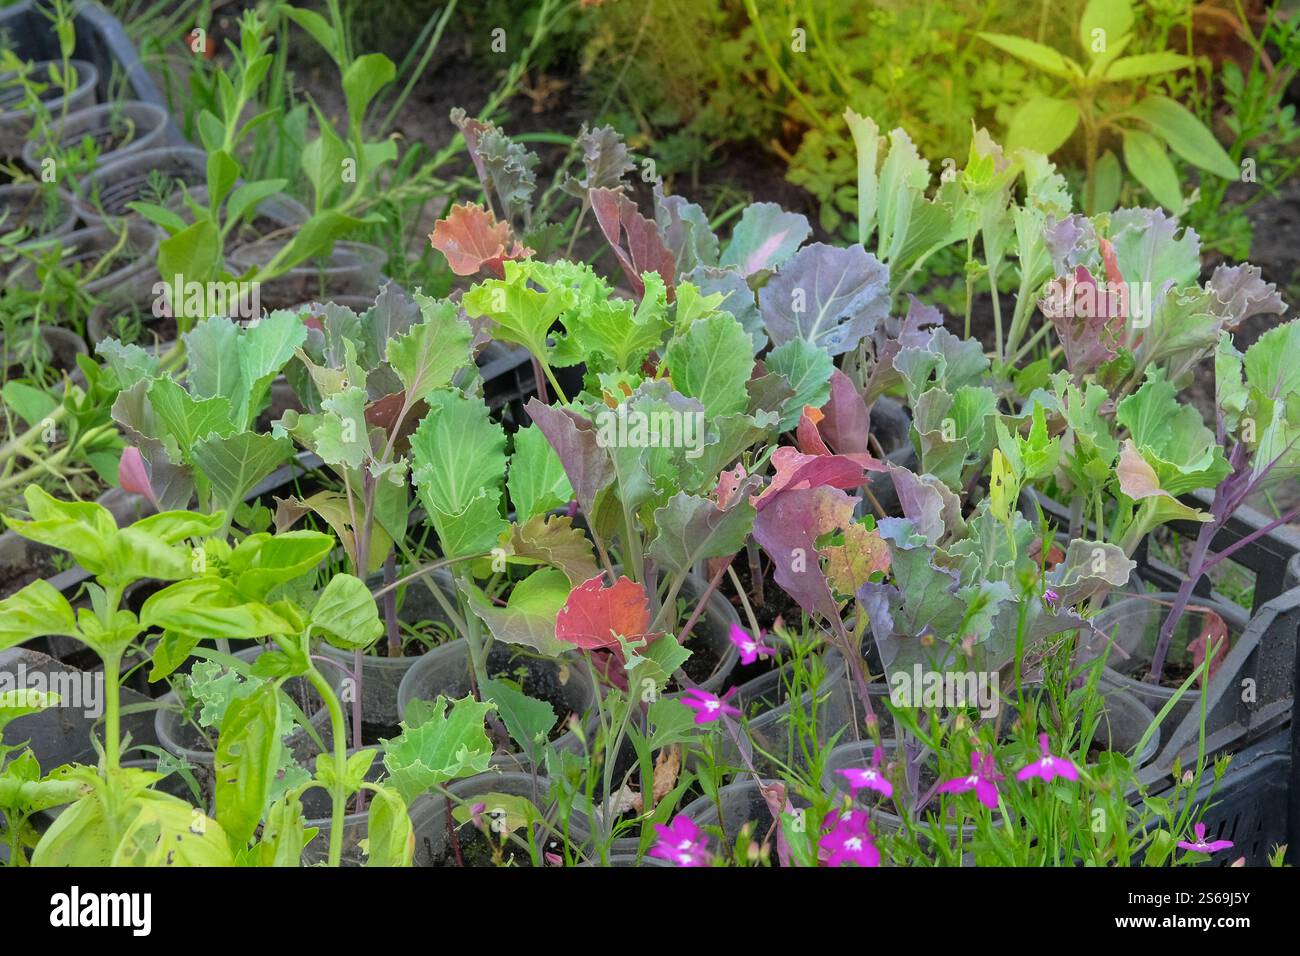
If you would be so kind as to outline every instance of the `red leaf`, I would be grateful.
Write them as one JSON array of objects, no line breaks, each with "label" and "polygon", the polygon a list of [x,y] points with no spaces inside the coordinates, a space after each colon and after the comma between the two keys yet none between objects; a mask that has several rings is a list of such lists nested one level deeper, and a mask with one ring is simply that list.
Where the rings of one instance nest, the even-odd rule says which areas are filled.
[{"label": "red leaf", "polygon": [[868,437],[870,422],[870,412],[861,394],[848,376],[838,368],[832,371],[830,400],[820,409],[824,417],[820,424],[820,431],[827,444],[839,453],[868,453]]},{"label": "red leaf", "polygon": [[575,587],[557,616],[555,636],[584,650],[616,649],[620,647],[618,637],[633,643],[644,641],[651,619],[648,599],[644,588],[627,577],[620,577],[611,588],[602,588],[603,578],[596,576]]},{"label": "red leaf", "polygon": [[1208,649],[1214,648],[1208,671],[1208,677],[1212,678],[1228,654],[1229,637],[1226,624],[1220,615],[1207,608],[1191,608],[1194,612],[1199,613],[1204,617],[1205,623],[1199,635],[1189,643],[1188,647],[1191,652],[1194,666],[1199,668],[1205,660]]},{"label": "red leaf", "polygon": [[857,488],[865,482],[865,471],[885,471],[885,466],[871,455],[813,455],[805,454],[790,446],[781,446],[770,456],[775,473],[770,484],[761,494],[751,499],[756,509],[763,509],[782,491],[827,487],[842,489]]},{"label": "red leaf", "polygon": [[[640,214],[635,203],[617,191],[604,188],[592,189],[589,194],[592,207],[604,236],[610,244],[638,298],[644,296],[644,284],[640,276],[646,272],[658,272],[663,281],[672,300],[676,259],[664,243],[655,223]],[[626,234],[627,246],[623,246],[620,240]]]},{"label": "red leaf", "polygon": [[453,206],[448,216],[438,220],[429,238],[432,246],[445,256],[452,271],[457,275],[468,276],[484,271],[500,278],[504,277],[503,260],[525,258],[534,252],[514,240],[509,223],[496,221],[492,213],[477,204],[466,203]]}]

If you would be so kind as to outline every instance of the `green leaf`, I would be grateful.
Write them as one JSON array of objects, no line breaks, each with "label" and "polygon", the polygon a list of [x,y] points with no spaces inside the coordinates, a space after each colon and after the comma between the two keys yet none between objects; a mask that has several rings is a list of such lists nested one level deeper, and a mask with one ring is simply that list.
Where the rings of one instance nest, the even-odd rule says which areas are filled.
[{"label": "green leaf", "polygon": [[1124,161],[1130,172],[1150,193],[1157,202],[1171,210],[1178,210],[1182,204],[1182,195],[1177,173],[1165,150],[1155,138],[1149,134],[1136,129],[1126,129],[1122,132]]},{"label": "green leaf", "polygon": [[493,748],[484,730],[484,719],[495,706],[490,702],[481,703],[469,697],[449,703],[440,695],[432,704],[427,718],[414,727],[404,722],[401,736],[383,742],[384,764],[390,774],[390,782],[408,804],[434,786],[457,778],[484,772],[489,768]]},{"label": "green leaf", "polygon": [[547,336],[554,321],[577,302],[576,293],[570,287],[558,286],[542,291],[527,286],[530,272],[526,265],[512,260],[504,262],[505,280],[492,279],[477,284],[464,294],[462,304],[471,318],[488,317],[494,322],[493,336],[496,340],[525,347],[536,358],[543,359],[547,354]]},{"label": "green leaf", "polygon": [[281,746],[280,709],[277,686],[266,682],[250,695],[230,702],[222,719],[214,765],[216,818],[229,839],[232,852],[238,852],[246,846],[261,821],[268,804]]},{"label": "green leaf", "polygon": [[558,718],[554,709],[548,702],[529,697],[510,682],[502,679],[491,679],[484,682],[481,691],[484,698],[492,701],[512,738],[520,747],[523,754],[531,761],[536,762],[538,756]]},{"label": "green leaf", "polygon": [[1176,497],[1201,488],[1214,488],[1231,472],[1222,450],[1195,407],[1178,402],[1174,386],[1167,381],[1161,368],[1151,367],[1141,388],[1118,404],[1115,417],[1118,424],[1128,429],[1141,456],[1156,472],[1161,489]]},{"label": "green leaf", "polygon": [[281,532],[277,534],[261,533],[250,535],[240,542],[227,559],[228,573],[234,578],[236,589],[251,600],[264,600],[274,587],[308,573],[318,567],[334,548],[335,540],[331,535],[309,530]]},{"label": "green leaf", "polygon": [[57,635],[80,637],[72,607],[64,596],[45,580],[37,580],[0,602],[0,649],[9,648],[36,637]]},{"label": "green leaf", "polygon": [[411,438],[412,472],[421,502],[425,505],[446,556],[451,557],[491,551],[507,523],[499,513],[505,464],[505,439],[502,427],[490,420],[487,405],[479,398],[469,399],[457,391],[444,391],[428,396],[429,411]]},{"label": "green leaf", "polygon": [[326,639],[336,647],[349,650],[368,647],[382,635],[384,629],[374,597],[364,583],[352,574],[340,573],[332,577],[311,611],[311,626],[325,632]]},{"label": "green leaf", "polygon": [[239,177],[240,167],[230,153],[224,150],[218,150],[209,153],[207,161],[207,180],[210,209],[215,212],[227,198]]},{"label": "green leaf", "polygon": [[369,810],[367,832],[366,867],[388,867],[411,866],[414,848],[414,835],[406,803],[395,791],[382,785],[368,787],[372,797]]},{"label": "green leaf", "polygon": [[33,426],[42,421],[52,413],[59,405],[58,400],[47,392],[18,381],[9,381],[0,390],[0,396],[28,426]]},{"label": "green leaf", "polygon": [[281,8],[284,14],[308,32],[322,48],[330,58],[337,62],[339,58],[337,34],[327,20],[316,11],[290,6]]},{"label": "green leaf", "polygon": [[1093,198],[1091,212],[1095,213],[1111,211],[1119,201],[1122,184],[1122,169],[1119,161],[1113,151],[1107,149],[1099,159],[1094,169]]},{"label": "green leaf", "polygon": [[197,398],[224,397],[231,401],[231,418],[239,431],[249,428],[260,409],[272,381],[306,339],[306,328],[295,313],[278,309],[250,326],[241,326],[227,317],[213,317],[199,323],[184,337],[189,363],[188,391]]},{"label": "green leaf", "polygon": [[804,339],[791,339],[771,351],[765,359],[766,370],[785,376],[796,395],[786,403],[781,413],[780,430],[788,430],[796,425],[805,406],[820,408],[830,399],[830,380],[834,365],[830,355],[824,350]]},{"label": "green leaf", "polygon": [[235,429],[231,416],[230,401],[221,395],[203,399],[195,399],[170,377],[155,379],[149,388],[148,398],[157,420],[166,430],[164,441],[168,456],[172,461],[190,463],[192,451],[200,440],[214,434],[220,437],[230,436]]},{"label": "green leaf", "polygon": [[1153,132],[1160,136],[1177,155],[1196,166],[1226,179],[1234,180],[1239,177],[1239,169],[1211,132],[1187,108],[1167,97],[1152,94],[1130,107],[1129,112],[1150,126]]},{"label": "green leaf", "polygon": [[[250,601],[238,592],[230,581],[212,575],[177,582],[150,596],[141,608],[140,621],[142,628],[155,627],[185,636],[177,639],[177,650],[189,636],[201,639],[222,639],[251,638],[294,633],[299,629],[294,622],[285,619],[260,602]],[[167,658],[176,656],[168,650]]]},{"label": "green leaf", "polygon": [[981,32],[976,35],[1004,51],[1045,72],[1063,79],[1070,79],[1078,73],[1078,66],[1071,70],[1072,62],[1052,48],[1018,36],[997,33]]},{"label": "green leaf", "polygon": [[471,609],[485,622],[496,641],[531,647],[547,657],[557,657],[571,648],[555,636],[556,617],[571,593],[572,585],[561,570],[550,568],[543,568],[535,571],[513,588],[504,607],[495,604],[475,587],[467,595]]},{"label": "green leaf", "polygon": [[1042,96],[1037,96],[1026,100],[1012,117],[1006,137],[1007,150],[1025,148],[1047,155],[1055,153],[1070,137],[1079,123],[1080,115],[1078,106],[1074,101]]},{"label": "green leaf", "polygon": [[410,327],[404,335],[389,340],[386,357],[406,389],[408,403],[422,400],[433,391],[450,384],[455,372],[471,363],[470,346],[472,334],[468,324],[461,319],[459,305],[449,300],[435,300],[416,291],[415,296],[424,320]]},{"label": "green leaf", "polygon": [[291,456],[293,446],[287,439],[251,432],[239,432],[225,437],[213,435],[196,443],[192,454],[193,466],[206,477],[210,486],[214,506],[231,514],[257,484]]},{"label": "green leaf", "polygon": [[238,186],[231,194],[226,204],[226,217],[228,222],[239,222],[247,216],[251,217],[263,200],[271,196],[283,193],[289,181],[285,179],[271,179],[244,183]]},{"label": "green leaf", "polygon": [[187,660],[201,639],[199,635],[191,631],[169,631],[165,632],[155,646],[151,659],[150,683],[165,679]]},{"label": "green leaf", "polygon": [[350,120],[355,127],[359,128],[364,118],[366,110],[376,94],[394,78],[396,70],[392,61],[385,54],[371,53],[357,57],[347,68],[342,83]]},{"label": "green leaf", "polygon": [[558,455],[537,426],[531,424],[515,433],[507,483],[511,502],[515,510],[515,522],[522,524],[534,516],[565,505],[573,498],[573,492]]},{"label": "green leaf", "polygon": [[1118,82],[1167,73],[1194,66],[1194,61],[1189,57],[1168,51],[1125,56],[1115,60],[1104,73],[1104,80],[1108,82]]},{"label": "green leaf", "polygon": [[741,550],[753,525],[754,509],[745,499],[726,511],[709,499],[680,492],[670,499],[666,505],[655,512],[656,534],[648,550],[661,568],[676,574],[686,573],[700,561],[708,558],[730,556]]},{"label": "green leaf", "polygon": [[[1079,43],[1095,59],[1105,55],[1133,28],[1134,16],[1130,0],[1089,0],[1079,21]],[[1102,49],[1095,49],[1099,44]]]},{"label": "green leaf", "polygon": [[745,387],[753,371],[754,363],[750,353],[751,338],[731,314],[723,312],[699,320],[690,325],[683,335],[675,336],[669,344],[664,357],[675,388],[684,395],[699,400],[709,418],[746,411],[748,399]]},{"label": "green leaf", "polygon": [[218,278],[222,268],[221,254],[222,244],[217,226],[210,219],[201,219],[160,242],[157,257],[159,273],[164,281],[171,282],[175,276],[181,276],[184,282],[206,282]]}]

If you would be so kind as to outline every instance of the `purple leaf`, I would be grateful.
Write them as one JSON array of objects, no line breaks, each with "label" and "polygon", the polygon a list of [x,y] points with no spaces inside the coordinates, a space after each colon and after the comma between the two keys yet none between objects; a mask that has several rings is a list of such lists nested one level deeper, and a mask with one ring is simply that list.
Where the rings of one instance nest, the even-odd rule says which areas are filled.
[{"label": "purple leaf", "polygon": [[781,492],[756,515],[753,531],[754,537],[772,559],[775,582],[808,613],[826,619],[839,616],[839,608],[821,568],[816,542],[819,537],[851,523],[857,499],[836,488],[822,486]]},{"label": "purple leaf", "polygon": [[597,428],[592,422],[572,411],[547,405],[532,397],[526,406],[526,410],[556,452],[580,506],[587,515],[593,514],[596,494],[611,483],[614,476],[613,465],[608,453],[599,443]]},{"label": "purple leaf", "polygon": [[[671,295],[674,284],[675,258],[672,252],[665,246],[655,223],[640,214],[634,202],[620,193],[609,189],[600,188],[589,191],[592,207],[603,234],[613,249],[638,299],[644,295],[644,285],[641,275],[646,272],[658,272]],[[621,241],[625,234],[626,247]]]},{"label": "purple leaf", "polygon": [[859,244],[843,248],[816,243],[797,252],[759,292],[759,304],[765,325],[774,343],[778,345],[795,338],[801,338],[818,345],[833,356],[850,351],[887,316],[889,299],[889,270]]},{"label": "purple leaf", "polygon": [[838,369],[832,371],[830,400],[822,407],[823,419],[819,428],[826,441],[834,451],[843,454],[868,453],[868,437],[870,422],[870,410],[851,379]]}]

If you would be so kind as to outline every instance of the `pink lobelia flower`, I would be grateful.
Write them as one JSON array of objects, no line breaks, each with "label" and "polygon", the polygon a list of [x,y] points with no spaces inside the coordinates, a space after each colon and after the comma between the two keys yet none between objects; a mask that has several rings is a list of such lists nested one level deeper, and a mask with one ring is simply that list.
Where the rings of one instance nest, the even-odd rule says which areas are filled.
[{"label": "pink lobelia flower", "polygon": [[868,814],[861,810],[851,810],[845,813],[834,812],[827,818],[828,828],[819,841],[819,848],[822,852],[823,862],[829,867],[837,867],[849,862],[862,867],[874,867],[879,865],[880,855],[868,827]]},{"label": "pink lobelia flower", "polygon": [[1055,589],[1049,588],[1045,590],[1043,597],[1046,602],[1051,606],[1055,606],[1059,603],[1060,599],[1059,593]]},{"label": "pink lobelia flower", "polygon": [[1047,733],[1042,733],[1039,738],[1042,757],[1028,764],[1017,773],[1016,780],[1024,781],[1034,777],[1039,777],[1047,783],[1059,776],[1070,781],[1078,781],[1078,770],[1069,759],[1052,755],[1049,750]]},{"label": "pink lobelia flower", "polygon": [[715,695],[697,688],[691,688],[685,691],[685,695],[682,699],[683,704],[696,712],[695,725],[703,725],[716,721],[724,715],[739,717],[741,713],[740,710],[725,702],[736,692],[734,687],[721,698]]},{"label": "pink lobelia flower", "polygon": [[1206,827],[1204,823],[1196,823],[1194,827],[1197,842],[1179,841],[1177,845],[1184,850],[1208,854],[1231,848],[1235,845],[1232,841],[1220,840],[1209,842],[1205,841]]},{"label": "pink lobelia flower", "polygon": [[754,638],[746,631],[733,621],[730,628],[729,635],[730,642],[737,647],[740,653],[740,664],[747,665],[754,663],[759,656],[771,656],[776,654],[776,650],[761,643],[761,638]]},{"label": "pink lobelia flower", "polygon": [[835,772],[845,778],[849,783],[852,795],[856,797],[858,791],[864,789],[874,790],[886,797],[892,796],[892,785],[880,771],[882,760],[882,750],[877,746],[873,752],[871,768],[852,768],[840,769]]},{"label": "pink lobelia flower", "polygon": [[689,867],[706,866],[710,864],[712,859],[708,847],[706,837],[693,820],[682,814],[677,814],[669,825],[654,824],[659,839],[649,852],[651,856],[667,860],[678,866]]},{"label": "pink lobelia flower", "polygon": [[962,793],[974,790],[979,801],[990,809],[996,810],[998,806],[998,793],[997,782],[1005,778],[997,772],[992,753],[984,755],[974,751],[971,756],[971,774],[965,777],[951,779],[940,784],[935,791],[939,793]]}]

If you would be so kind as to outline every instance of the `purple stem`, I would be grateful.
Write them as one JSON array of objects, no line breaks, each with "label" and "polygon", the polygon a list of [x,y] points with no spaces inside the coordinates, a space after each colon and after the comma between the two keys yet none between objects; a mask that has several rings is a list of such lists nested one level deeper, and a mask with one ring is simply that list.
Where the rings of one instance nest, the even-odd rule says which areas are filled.
[{"label": "purple stem", "polygon": [[[388,655],[390,659],[402,656],[401,644],[398,623],[396,615],[396,588],[385,594],[383,598],[383,607],[388,643]],[[390,550],[385,562],[383,573],[383,583],[386,588],[396,582],[396,548]]]},{"label": "purple stem", "polygon": [[1169,613],[1163,622],[1153,656],[1152,666],[1146,681],[1157,685],[1160,681],[1169,645],[1174,631],[1190,601],[1196,584],[1204,572],[1204,567],[1210,544],[1221,527],[1218,517],[1202,525],[1197,537],[1189,560],[1187,576],[1181,584]]}]

